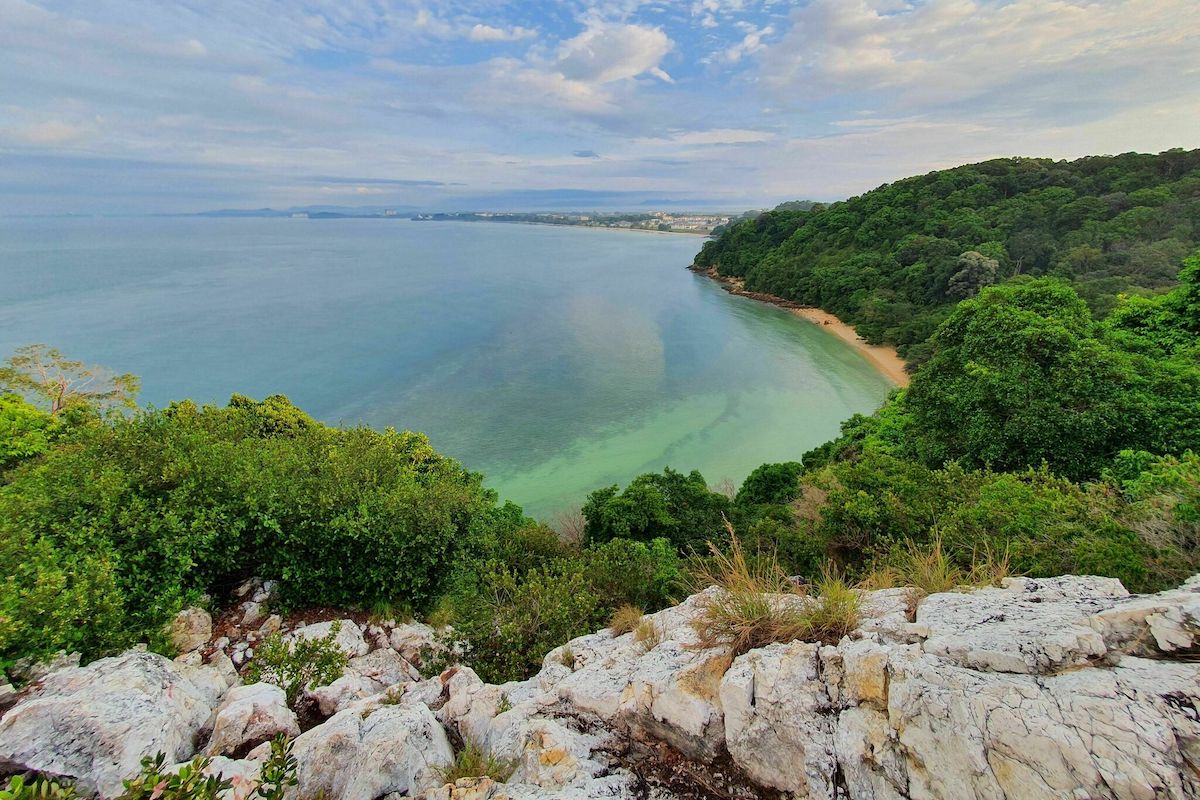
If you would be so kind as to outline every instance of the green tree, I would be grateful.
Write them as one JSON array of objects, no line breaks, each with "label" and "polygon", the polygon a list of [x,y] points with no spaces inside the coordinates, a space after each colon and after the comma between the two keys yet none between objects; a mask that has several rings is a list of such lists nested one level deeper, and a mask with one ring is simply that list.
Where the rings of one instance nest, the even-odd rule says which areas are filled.
[{"label": "green tree", "polygon": [[586,522],[585,539],[588,544],[602,543],[617,538],[628,538],[647,542],[657,538],[667,539],[681,552],[704,552],[708,541],[717,541],[722,538],[723,518],[730,508],[730,499],[709,489],[702,475],[697,470],[686,475],[666,467],[662,473],[648,473],[637,477],[622,491],[616,485],[590,493],[582,509]]},{"label": "green tree", "polygon": [[135,408],[140,379],[130,374],[116,374],[104,368],[65,358],[57,349],[39,343],[22,347],[0,367],[0,386],[29,398],[36,398],[45,402],[50,413],[56,415],[65,409],[75,405],[91,406],[101,410],[112,408]]}]

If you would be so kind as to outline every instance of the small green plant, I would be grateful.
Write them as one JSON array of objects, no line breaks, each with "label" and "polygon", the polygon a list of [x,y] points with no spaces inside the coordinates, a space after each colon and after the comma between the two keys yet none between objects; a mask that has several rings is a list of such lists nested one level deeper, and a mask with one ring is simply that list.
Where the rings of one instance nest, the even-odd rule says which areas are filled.
[{"label": "small green plant", "polygon": [[341,651],[335,641],[340,629],[340,622],[335,622],[325,637],[314,639],[297,637],[291,642],[286,642],[278,633],[268,637],[256,650],[254,658],[247,673],[247,682],[252,683],[263,681],[274,684],[284,690],[289,706],[293,706],[303,691],[329,684],[341,676],[348,662],[346,654]]},{"label": "small green plant", "polygon": [[142,761],[142,772],[138,777],[124,782],[125,791],[118,800],[219,800],[223,793],[232,788],[232,782],[217,775],[205,775],[211,763],[211,758],[198,757],[175,773],[166,771],[164,754],[160,752],[155,758],[145,757]]},{"label": "small green plant", "polygon": [[286,735],[280,734],[272,739],[270,755],[261,767],[259,784],[255,791],[256,796],[262,800],[282,800],[288,788],[297,785],[297,762],[292,753],[293,744]]},{"label": "small green plant", "polygon": [[457,752],[453,763],[444,768],[437,769],[442,782],[451,784],[463,778],[488,777],[499,783],[507,781],[515,771],[516,765],[514,761],[498,759],[484,751],[473,742],[468,740],[463,748]]},{"label": "small green plant", "polygon": [[497,715],[505,713],[513,708],[513,706],[507,694],[502,694],[499,702],[497,705]]},{"label": "small green plant", "polygon": [[391,687],[383,695],[379,702],[384,705],[396,705],[402,702],[405,694],[403,690],[396,687]]},{"label": "small green plant", "polygon": [[608,627],[614,636],[618,636],[634,631],[641,622],[644,615],[643,609],[630,605],[623,605],[614,612]]},{"label": "small green plant", "polygon": [[[165,754],[160,752],[155,758],[146,757],[142,761],[142,773],[136,778],[124,782],[125,791],[118,800],[219,800],[233,788],[233,781],[218,775],[205,774],[211,769],[212,758],[198,757],[184,766],[176,773],[165,771]],[[271,741],[270,754],[261,766],[258,781],[247,800],[282,800],[288,788],[297,785],[297,761],[292,755],[292,742],[281,733]],[[71,800],[72,795],[22,795],[20,800]],[[1,792],[0,798],[9,799]]]},{"label": "small green plant", "polygon": [[572,648],[568,645],[562,649],[560,656],[560,663],[572,670],[575,668],[576,661],[576,657]]},{"label": "small green plant", "polygon": [[69,784],[60,784],[50,779],[39,776],[30,781],[26,776],[18,775],[10,778],[7,787],[0,789],[0,800],[75,800],[78,796],[73,786]]}]

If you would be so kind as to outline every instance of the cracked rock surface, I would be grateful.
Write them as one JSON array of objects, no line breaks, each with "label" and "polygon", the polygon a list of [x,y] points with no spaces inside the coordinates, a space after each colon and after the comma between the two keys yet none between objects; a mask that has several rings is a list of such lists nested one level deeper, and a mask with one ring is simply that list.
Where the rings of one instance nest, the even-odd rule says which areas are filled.
[{"label": "cracked rock surface", "polygon": [[[860,625],[838,643],[780,642],[733,657],[722,648],[701,648],[691,625],[715,588],[647,617],[659,635],[648,641],[600,630],[548,652],[539,673],[524,681],[489,686],[464,665],[423,680],[409,663],[433,634],[417,625],[376,631],[345,619],[338,643],[354,658],[342,681],[310,697],[327,718],[295,739],[300,781],[288,797],[363,800],[420,796],[429,800],[588,800],[592,798],[879,800],[1142,800],[1200,798],[1200,576],[1167,593],[1132,597],[1112,578],[1068,576],[1051,579],[1008,579],[1002,587],[919,596],[905,589],[862,593]],[[34,769],[77,779],[86,792],[112,799],[143,757],[161,750],[180,763],[204,750],[237,754],[291,721],[272,688],[241,688],[227,657],[218,649],[204,664],[196,652],[175,662],[139,651],[52,673],[31,689],[0,720],[0,771]],[[506,782],[471,777],[443,785],[440,769],[454,761],[452,744],[469,741],[513,768]],[[239,779],[231,798],[245,796],[268,746],[260,745],[240,759],[218,758],[210,769]]]}]

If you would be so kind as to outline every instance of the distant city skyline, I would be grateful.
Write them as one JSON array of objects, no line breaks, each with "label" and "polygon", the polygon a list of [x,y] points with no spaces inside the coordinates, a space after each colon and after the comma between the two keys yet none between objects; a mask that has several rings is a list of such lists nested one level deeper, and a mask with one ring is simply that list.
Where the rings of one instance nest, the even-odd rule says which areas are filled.
[{"label": "distant city skyline", "polygon": [[0,0],[0,215],[58,213],[182,213],[224,208],[387,205],[419,209],[752,208],[792,199],[833,200],[912,174],[999,156],[1075,156],[1200,146],[1200,17],[1192,0],[746,0],[541,2],[373,0],[247,0],[127,2],[112,0]]}]

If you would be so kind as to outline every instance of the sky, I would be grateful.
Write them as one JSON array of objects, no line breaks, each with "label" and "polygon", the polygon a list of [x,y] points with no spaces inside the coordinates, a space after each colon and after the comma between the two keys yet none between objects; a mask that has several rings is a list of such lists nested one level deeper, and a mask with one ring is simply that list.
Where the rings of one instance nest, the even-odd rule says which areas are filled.
[{"label": "sky", "polygon": [[189,212],[208,209],[336,205],[434,209],[658,207],[753,208],[789,199],[839,199],[909,175],[997,156],[1075,157],[1090,154],[1200,147],[1200,13],[1197,0],[741,0],[524,2],[389,0],[0,0],[0,214]]}]

